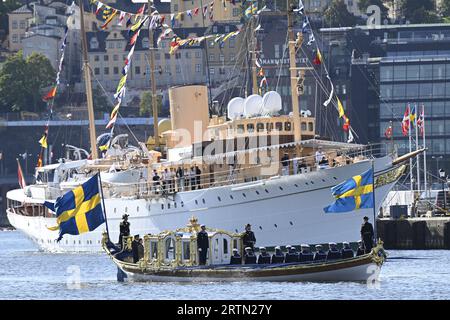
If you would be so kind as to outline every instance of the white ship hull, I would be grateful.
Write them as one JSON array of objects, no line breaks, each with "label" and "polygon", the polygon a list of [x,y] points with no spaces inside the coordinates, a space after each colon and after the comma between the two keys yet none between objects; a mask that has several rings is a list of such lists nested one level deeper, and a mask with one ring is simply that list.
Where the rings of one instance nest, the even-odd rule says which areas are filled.
[{"label": "white ship hull", "polygon": [[[334,201],[330,188],[345,180],[362,173],[372,166],[369,160],[341,167],[333,168],[302,174],[278,177],[260,181],[178,193],[166,199],[151,200],[145,199],[105,199],[106,211],[110,235],[113,241],[119,241],[119,224],[124,213],[129,213],[131,234],[159,233],[164,230],[172,230],[184,226],[192,215],[196,216],[200,222],[210,227],[239,232],[243,231],[245,224],[250,223],[255,232],[258,246],[269,246],[306,243],[314,244],[330,242],[357,241],[360,237],[359,232],[363,217],[367,215],[373,220],[373,209],[366,209],[345,213],[324,213],[323,208]],[[47,226],[56,226],[56,218],[34,217],[19,215],[8,209],[7,215],[11,224],[31,238],[41,249],[56,252],[101,252],[101,233],[107,228],[103,225],[93,232],[75,236],[65,235],[58,244],[55,240],[58,236],[57,232],[48,230]],[[396,181],[392,181],[376,189],[375,199],[377,211]],[[375,160],[375,170],[377,176],[392,169],[391,158],[385,157]],[[14,189],[13,193],[22,192]]]}]

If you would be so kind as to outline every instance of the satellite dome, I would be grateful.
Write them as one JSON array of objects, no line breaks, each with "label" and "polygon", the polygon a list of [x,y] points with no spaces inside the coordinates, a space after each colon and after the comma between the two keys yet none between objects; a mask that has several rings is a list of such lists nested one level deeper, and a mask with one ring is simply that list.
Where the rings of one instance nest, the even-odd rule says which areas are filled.
[{"label": "satellite dome", "polygon": [[259,115],[263,112],[262,107],[263,100],[261,96],[256,94],[253,94],[246,98],[244,102],[244,115],[247,117],[251,117]]},{"label": "satellite dome", "polygon": [[275,91],[269,91],[263,96],[262,100],[263,110],[264,114],[274,114],[278,112],[282,109],[282,99],[280,95]]},{"label": "satellite dome", "polygon": [[236,97],[232,99],[228,102],[227,109],[227,115],[229,119],[233,120],[237,118],[242,116],[244,112],[244,99],[240,97]]}]

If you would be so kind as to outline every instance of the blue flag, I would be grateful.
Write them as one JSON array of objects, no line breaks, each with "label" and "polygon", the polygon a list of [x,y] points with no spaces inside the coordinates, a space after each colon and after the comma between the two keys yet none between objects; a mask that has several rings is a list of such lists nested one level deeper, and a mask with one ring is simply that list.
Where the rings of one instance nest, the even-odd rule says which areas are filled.
[{"label": "blue flag", "polygon": [[372,168],[362,174],[355,176],[348,180],[332,188],[332,195],[337,199],[334,203],[324,208],[325,213],[342,212],[347,212],[363,208],[374,208],[373,193],[373,182],[374,180]]},{"label": "blue flag", "polygon": [[58,226],[47,228],[55,231],[59,229],[59,236],[57,240],[59,242],[62,238],[64,234],[78,235],[82,233],[93,231],[105,221],[101,204],[98,181],[98,173],[86,182],[58,198],[53,206],[51,203],[46,202],[43,204],[56,213]]}]

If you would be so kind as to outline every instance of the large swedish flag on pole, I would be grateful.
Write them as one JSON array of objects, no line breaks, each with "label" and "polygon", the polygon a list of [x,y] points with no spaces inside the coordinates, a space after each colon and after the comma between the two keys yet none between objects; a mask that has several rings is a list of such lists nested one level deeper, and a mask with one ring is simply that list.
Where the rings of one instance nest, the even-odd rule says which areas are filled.
[{"label": "large swedish flag on pole", "polygon": [[56,213],[58,226],[47,228],[55,231],[59,229],[60,232],[57,241],[59,242],[62,238],[64,234],[78,235],[87,232],[92,231],[105,222],[105,218],[103,212],[101,204],[101,199],[99,189],[99,175],[97,174],[86,182],[57,199],[54,205],[47,202],[44,204]]},{"label": "large swedish flag on pole", "polygon": [[364,208],[374,208],[374,171],[373,168],[359,175],[355,176],[348,180],[332,188],[332,195],[337,199],[334,203],[324,208],[325,213],[342,212],[346,212]]}]

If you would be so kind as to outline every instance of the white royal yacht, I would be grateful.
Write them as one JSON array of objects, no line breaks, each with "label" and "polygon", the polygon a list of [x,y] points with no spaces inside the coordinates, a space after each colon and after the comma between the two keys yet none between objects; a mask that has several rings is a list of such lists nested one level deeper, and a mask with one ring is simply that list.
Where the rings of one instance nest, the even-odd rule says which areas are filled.
[{"label": "white royal yacht", "polygon": [[[245,98],[233,98],[228,105],[228,117],[209,116],[208,108],[208,91],[205,85],[193,85],[169,88],[171,119],[168,131],[155,125],[154,139],[157,150],[148,150],[143,143],[139,148],[119,148],[119,141],[112,141],[106,157],[98,159],[93,115],[90,111],[91,159],[68,160],[38,168],[39,179],[35,184],[7,192],[7,216],[11,224],[30,238],[42,249],[54,252],[101,252],[103,225],[94,231],[77,236],[65,235],[58,244],[58,232],[47,229],[56,225],[55,213],[43,206],[44,201],[54,202],[57,198],[100,171],[107,220],[111,237],[116,242],[119,238],[119,225],[124,214],[129,214],[131,234],[157,234],[165,230],[174,230],[194,215],[208,227],[240,232],[248,222],[255,232],[258,246],[295,245],[301,243],[318,244],[330,242],[357,241],[363,216],[373,217],[373,209],[363,209],[348,213],[326,214],[323,209],[334,201],[330,188],[373,167],[375,176],[375,201],[377,210],[404,170],[403,162],[418,152],[398,158],[394,154],[378,157],[377,150],[361,145],[316,139],[315,119],[299,112],[298,99],[293,99],[292,114],[280,116],[281,96],[274,91],[266,93],[263,98],[255,93]],[[295,41],[292,24],[288,26],[292,96],[297,97],[295,46],[302,40],[300,34]],[[89,72],[85,72],[87,91],[91,90]],[[183,171],[183,178],[175,175],[176,169]],[[92,100],[88,99],[88,108],[93,110]],[[153,178],[156,173],[161,179]]]}]

